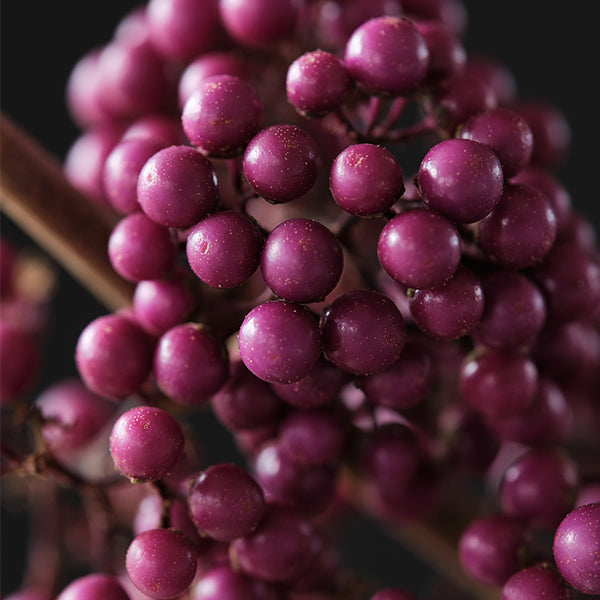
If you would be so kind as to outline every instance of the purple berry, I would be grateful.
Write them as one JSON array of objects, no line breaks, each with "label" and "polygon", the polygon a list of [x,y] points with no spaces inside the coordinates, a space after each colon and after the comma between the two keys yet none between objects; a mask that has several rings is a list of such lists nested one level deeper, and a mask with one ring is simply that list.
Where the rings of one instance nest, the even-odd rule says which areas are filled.
[{"label": "purple berry", "polygon": [[207,535],[219,541],[227,542],[251,534],[260,522],[265,512],[265,501],[261,487],[244,469],[234,464],[222,463],[213,465],[200,473],[192,482],[188,494],[188,502],[193,521],[202,535]]},{"label": "purple berry", "polygon": [[532,403],[537,390],[538,380],[538,371],[533,361],[527,355],[516,352],[505,352],[488,349],[475,356],[468,356],[460,367],[459,382],[461,396],[473,409],[490,418],[515,416],[525,409]]},{"label": "purple berry", "polygon": [[114,314],[100,317],[88,324],[82,332],[78,340],[75,353],[75,359],[79,373],[87,388],[103,396],[121,398],[133,393],[143,384],[151,372],[153,347],[147,334],[132,320],[122,315]]},{"label": "purple berry", "polygon": [[196,323],[183,323],[172,328],[165,332],[158,341],[154,358],[154,374],[158,386],[168,398],[180,404],[193,405],[207,402],[226,382],[229,372],[228,356],[225,349],[207,329],[204,325]]},{"label": "purple berry", "polygon": [[341,245],[328,228],[316,221],[300,218],[287,220],[279,225],[269,234],[262,253],[261,262],[261,271],[266,283],[279,297],[293,302],[306,303],[321,301],[335,288],[341,275],[343,266],[343,254]]},{"label": "purple berry", "polygon": [[557,528],[554,539],[553,549],[555,561],[562,576],[575,588],[587,594],[600,594],[600,501],[577,508],[566,515]]},{"label": "purple berry", "polygon": [[221,19],[225,28],[232,38],[243,45],[252,46],[263,46],[284,40],[293,33],[298,17],[298,4],[292,0],[246,0],[242,3],[238,0],[220,0],[219,4]]},{"label": "purple berry", "polygon": [[209,156],[230,157],[241,154],[248,143],[261,127],[263,119],[263,106],[257,93],[250,85],[238,77],[231,75],[217,75],[205,79],[197,90],[190,97],[183,108],[182,123],[185,133],[192,144]]},{"label": "purple berry", "polygon": [[300,114],[310,117],[320,117],[340,107],[353,89],[353,82],[343,62],[332,53],[321,50],[316,50],[304,54],[291,63],[288,69],[286,79],[286,88],[288,100]]},{"label": "purple berry", "polygon": [[535,188],[517,184],[506,184],[501,197],[496,207],[478,223],[478,244],[490,259],[500,266],[509,269],[522,269],[532,266],[541,261],[553,244],[556,233],[556,219],[549,202],[542,192]]},{"label": "purple berry", "polygon": [[573,596],[570,589],[560,575],[548,563],[542,563],[518,571],[507,580],[502,589],[501,600],[544,600],[548,599],[559,600],[571,600]]},{"label": "purple berry", "polygon": [[150,0],[146,10],[149,36],[152,43],[161,54],[170,59],[190,60],[210,50],[217,37],[218,27],[218,0],[206,0],[199,2],[192,0]]},{"label": "purple berry", "polygon": [[115,577],[105,574],[88,574],[74,580],[66,586],[58,596],[56,600],[129,600],[129,596]]},{"label": "purple berry", "polygon": [[260,379],[250,372],[240,359],[232,363],[230,375],[226,383],[211,399],[211,406],[220,422],[229,429],[236,432],[255,429],[278,422],[283,408],[283,403],[275,394],[268,383]]},{"label": "purple berry", "polygon": [[140,406],[129,410],[119,417],[113,427],[110,439],[110,453],[116,466],[122,474],[128,477],[132,480],[141,482],[161,479],[171,471],[183,456],[184,448],[184,435],[181,426],[174,417],[162,409],[146,406]]},{"label": "purple berry", "polygon": [[139,204],[146,215],[155,222],[166,227],[183,228],[191,227],[216,208],[219,197],[216,176],[211,162],[197,150],[188,146],[171,146],[157,152],[145,163],[138,178],[137,193]]},{"label": "purple berry", "polygon": [[253,219],[244,214],[231,211],[222,211],[203,218],[188,234],[186,245],[186,254],[192,271],[205,283],[216,288],[233,288],[241,285],[249,279],[259,266],[264,240],[261,230]]},{"label": "purple berry", "polygon": [[461,257],[461,240],[455,226],[442,215],[426,209],[417,209],[402,213],[392,218],[384,227],[379,238],[377,252],[380,263],[386,272],[396,281],[408,287],[421,289],[439,286],[446,282],[455,272]]},{"label": "purple berry", "polygon": [[453,275],[446,283],[436,287],[418,290],[414,294],[409,300],[410,313],[418,327],[425,333],[433,338],[448,340],[456,339],[471,332],[480,321],[484,307],[484,297],[480,282],[470,270],[460,264]]},{"label": "purple berry", "polygon": [[111,263],[116,272],[127,280],[135,282],[146,280],[159,279],[166,276],[173,270],[177,256],[177,247],[169,229],[155,222],[139,211],[121,219],[114,228],[110,236],[108,246],[108,252]]},{"label": "purple berry", "polygon": [[70,378],[61,380],[46,388],[36,399],[36,404],[44,420],[42,427],[42,435],[50,447],[55,451],[74,450],[83,446],[92,441],[115,413],[116,405],[112,402],[88,390],[79,379]]},{"label": "purple berry", "polygon": [[286,582],[301,574],[311,555],[311,549],[314,533],[309,523],[293,509],[270,504],[267,508],[267,512],[259,525],[253,533],[245,537],[234,540],[232,544],[232,550],[242,571],[248,575],[271,582]]},{"label": "purple berry", "polygon": [[315,184],[322,164],[322,160],[318,146],[312,137],[301,128],[290,124],[277,124],[264,129],[250,140],[243,157],[243,174],[252,188],[258,195],[273,203],[285,203],[305,195]]},{"label": "purple berry", "polygon": [[506,470],[499,489],[499,500],[504,511],[535,528],[542,529],[553,529],[574,505],[576,491],[579,481],[576,464],[568,457],[556,451],[540,449],[531,450],[519,458]]},{"label": "purple berry", "polygon": [[476,141],[460,139],[451,139],[440,142],[428,151],[420,165],[417,177],[418,186],[425,203],[431,208],[440,212],[453,221],[460,223],[470,223],[478,221],[490,213],[500,200],[503,187],[503,174],[500,160],[490,148]]},{"label": "purple berry", "polygon": [[133,308],[136,319],[141,326],[151,335],[160,336],[169,329],[185,321],[195,306],[196,302],[189,282],[182,273],[176,273],[172,278],[142,281],[137,284],[133,299]]},{"label": "purple berry", "polygon": [[521,171],[528,165],[533,149],[533,135],[525,119],[517,112],[504,108],[495,108],[473,116],[460,127],[459,138],[473,140],[485,144],[493,150],[500,160],[504,176],[509,179]]},{"label": "purple berry", "polygon": [[331,167],[329,180],[331,192],[336,203],[347,212],[359,216],[372,216],[387,210],[402,196],[404,189],[403,173],[399,163],[393,154],[381,146],[365,143],[350,145],[339,153]]},{"label": "purple berry", "polygon": [[320,325],[324,352],[329,360],[345,371],[359,375],[364,375],[384,370],[399,359],[405,341],[405,325],[402,315],[391,300],[386,296],[375,291],[358,290],[341,295],[322,313]]},{"label": "purple berry", "polygon": [[275,591],[270,589],[266,583],[238,572],[228,565],[213,567],[203,574],[194,587],[193,600],[275,600]]},{"label": "purple berry", "polygon": [[285,301],[270,301],[253,308],[246,316],[239,330],[239,347],[242,360],[248,369],[258,377],[271,383],[292,383],[305,377],[316,366],[321,354],[318,326],[312,314],[302,306]]},{"label": "purple berry", "polygon": [[494,586],[500,586],[522,566],[522,554],[529,546],[523,527],[519,521],[509,516],[496,514],[477,518],[471,523],[462,534],[459,541],[459,559],[463,568],[471,577],[484,584]]},{"label": "purple berry", "polygon": [[106,159],[103,170],[103,186],[107,197],[112,207],[120,213],[129,214],[140,211],[140,207],[137,197],[137,186],[139,174],[147,160],[164,147],[163,141],[142,137],[124,138],[115,146]]},{"label": "purple berry", "polygon": [[131,543],[126,554],[126,570],[134,586],[143,593],[158,600],[165,600],[179,596],[189,588],[195,576],[197,568],[197,556],[196,551],[191,541],[178,531],[171,529],[152,529],[137,535]]},{"label": "purple berry", "polygon": [[345,47],[344,62],[350,74],[369,94],[399,96],[409,94],[421,83],[427,73],[429,54],[426,42],[415,26],[410,20],[400,17],[380,17],[369,20],[358,27],[350,37]]}]

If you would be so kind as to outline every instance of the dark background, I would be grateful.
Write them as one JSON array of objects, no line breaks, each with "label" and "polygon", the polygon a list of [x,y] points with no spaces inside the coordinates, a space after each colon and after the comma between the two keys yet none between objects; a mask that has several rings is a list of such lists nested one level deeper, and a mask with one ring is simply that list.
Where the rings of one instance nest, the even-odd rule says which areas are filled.
[{"label": "dark background", "polygon": [[[593,4],[586,0],[575,0],[569,3],[532,0],[504,0],[500,2],[465,0],[469,21],[465,43],[468,52],[484,52],[503,62],[515,75],[521,96],[535,96],[554,103],[566,116],[572,128],[572,152],[566,164],[556,173],[572,195],[574,206],[589,217],[598,232],[600,228],[600,210],[598,194],[598,102],[597,89],[598,38],[596,18],[585,11]],[[64,94],[66,80],[76,60],[92,47],[108,41],[118,19],[140,3],[123,0],[40,2],[36,0],[5,0],[1,7],[1,109],[61,160],[79,132],[66,113]],[[106,311],[66,273],[61,271],[58,297],[54,300],[54,319],[47,343],[47,357],[40,386],[74,372],[73,352],[79,332],[93,318]],[[381,537],[369,522],[358,522],[349,539],[349,560],[366,573],[388,584],[408,585],[417,593],[428,572],[424,567],[399,554],[395,544]],[[20,523],[18,515],[2,513],[2,592],[8,592],[18,585],[26,537],[14,525]],[[30,246],[32,242],[2,215],[1,233],[20,246]]]}]

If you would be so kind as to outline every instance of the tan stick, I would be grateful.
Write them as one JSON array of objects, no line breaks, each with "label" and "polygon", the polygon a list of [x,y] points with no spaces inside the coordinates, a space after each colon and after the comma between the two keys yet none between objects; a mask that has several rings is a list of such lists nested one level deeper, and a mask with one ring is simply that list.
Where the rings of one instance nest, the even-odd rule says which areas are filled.
[{"label": "tan stick", "polygon": [[60,263],[96,297],[112,311],[130,304],[134,286],[121,278],[111,266],[107,252],[107,243],[115,220],[114,216],[73,188],[65,178],[60,163],[3,114],[0,123],[0,207],[16,224]]}]

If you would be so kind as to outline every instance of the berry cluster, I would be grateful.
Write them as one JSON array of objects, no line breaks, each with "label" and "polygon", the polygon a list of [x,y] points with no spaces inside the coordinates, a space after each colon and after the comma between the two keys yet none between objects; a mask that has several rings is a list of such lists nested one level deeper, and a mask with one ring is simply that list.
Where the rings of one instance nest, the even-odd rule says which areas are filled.
[{"label": "berry cluster", "polygon": [[[109,212],[115,221],[106,250],[115,272],[135,286],[131,306],[93,320],[81,333],[74,353],[80,380],[59,382],[40,395],[31,409],[35,451],[27,457],[3,446],[7,468],[54,475],[82,492],[103,518],[89,529],[85,575],[12,594],[15,600],[123,600],[144,598],[192,600],[409,600],[415,597],[405,589],[362,590],[345,570],[334,538],[347,501],[394,527],[435,517],[458,488],[483,490],[483,502],[459,537],[456,551],[464,573],[479,583],[502,589],[502,600],[570,599],[579,594],[600,594],[600,472],[588,459],[598,449],[600,369],[600,260],[591,225],[572,207],[569,193],[554,174],[569,150],[569,128],[559,110],[545,102],[519,99],[512,73],[494,59],[468,55],[462,42],[467,16],[460,0],[151,0],[118,23],[111,41],[85,55],[74,68],[66,92],[72,117],[84,130],[67,155],[63,170],[71,184]],[[241,450],[245,464],[202,462],[193,421],[210,409]],[[26,387],[9,379],[2,386],[2,406],[15,407]],[[3,370],[7,343],[20,347],[2,324]],[[33,367],[12,355],[27,376]]]}]

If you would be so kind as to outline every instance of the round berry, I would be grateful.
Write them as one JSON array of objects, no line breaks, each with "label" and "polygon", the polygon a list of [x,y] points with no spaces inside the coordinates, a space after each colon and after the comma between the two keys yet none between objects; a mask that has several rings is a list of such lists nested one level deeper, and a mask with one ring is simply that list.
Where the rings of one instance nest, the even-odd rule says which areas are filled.
[{"label": "round berry", "polygon": [[257,92],[246,82],[237,76],[229,75],[215,75],[204,80],[199,88],[187,100],[182,113],[182,123],[185,134],[193,145],[199,148],[207,155],[219,157],[231,157],[241,154],[250,140],[260,129],[263,119],[263,106]]},{"label": "round berry", "polygon": [[169,473],[182,457],[184,450],[184,435],[181,426],[174,417],[164,410],[147,406],[140,406],[129,410],[121,415],[114,424],[110,438],[110,453],[116,466],[122,474],[135,481],[150,481],[160,479]]},{"label": "round berry", "polygon": [[405,324],[401,314],[393,302],[386,296],[375,291],[357,290],[345,294],[336,299],[322,314],[320,325],[324,352],[329,360],[345,371],[359,375],[364,375],[384,370],[399,359],[405,340]]},{"label": "round berry", "polygon": [[319,149],[312,137],[301,128],[290,124],[271,125],[259,133],[248,143],[243,160],[243,174],[254,191],[268,201],[275,203],[289,202],[306,194],[316,182],[322,163]]},{"label": "round berry", "polygon": [[141,533],[134,538],[127,550],[125,564],[127,572],[134,586],[143,593],[158,600],[165,600],[176,597],[185,592],[191,585],[197,570],[197,555],[193,543],[181,533],[173,529],[153,529]]},{"label": "round berry", "polygon": [[203,218],[188,234],[186,245],[186,255],[192,270],[201,281],[215,288],[234,288],[246,282],[258,268],[264,241],[263,234],[255,221],[245,214],[231,211],[222,211]]},{"label": "round berry", "polygon": [[408,287],[420,289],[438,286],[446,282],[456,271],[461,257],[461,240],[455,226],[444,216],[426,209],[415,209],[396,215],[384,227],[379,237],[377,249],[378,258],[385,271],[396,281]]},{"label": "round berry", "polygon": [[351,145],[338,154],[331,167],[329,180],[331,192],[336,203],[348,213],[362,217],[372,216],[387,210],[404,194],[404,181],[401,167],[394,155],[383,147],[367,143]]},{"label": "round berry", "polygon": [[272,383],[291,383],[304,377],[317,365],[321,352],[318,326],[312,314],[302,306],[285,301],[271,301],[259,305],[251,310],[246,316],[239,330],[239,349],[242,360],[248,369],[259,378]]},{"label": "round berry", "polygon": [[250,474],[238,465],[227,463],[213,465],[200,473],[192,482],[188,494],[188,502],[192,518],[201,534],[207,535],[219,541],[226,542],[251,534],[260,522],[265,512],[265,502],[262,489]]},{"label": "round berry", "polygon": [[344,55],[344,62],[350,74],[369,94],[398,96],[408,94],[418,86],[427,74],[429,54],[426,42],[411,20],[400,17],[378,17],[365,22],[356,29],[347,42]]},{"label": "round berry", "polygon": [[343,266],[343,254],[341,245],[328,228],[314,220],[299,218],[294,218],[281,223],[269,234],[261,256],[261,271],[266,283],[279,297],[293,302],[306,303],[321,301],[335,288],[341,275]]},{"label": "round berry", "polygon": [[588,594],[600,594],[600,501],[581,506],[570,512],[563,518],[556,531],[554,538],[553,550],[556,563],[561,575],[576,589]]},{"label": "round berry", "polygon": [[420,165],[417,177],[418,186],[424,201],[431,208],[440,212],[453,221],[460,223],[469,223],[478,221],[490,213],[499,202],[503,188],[503,173],[500,161],[494,152],[488,147],[478,142],[464,139],[451,139],[440,142],[428,151]]}]

